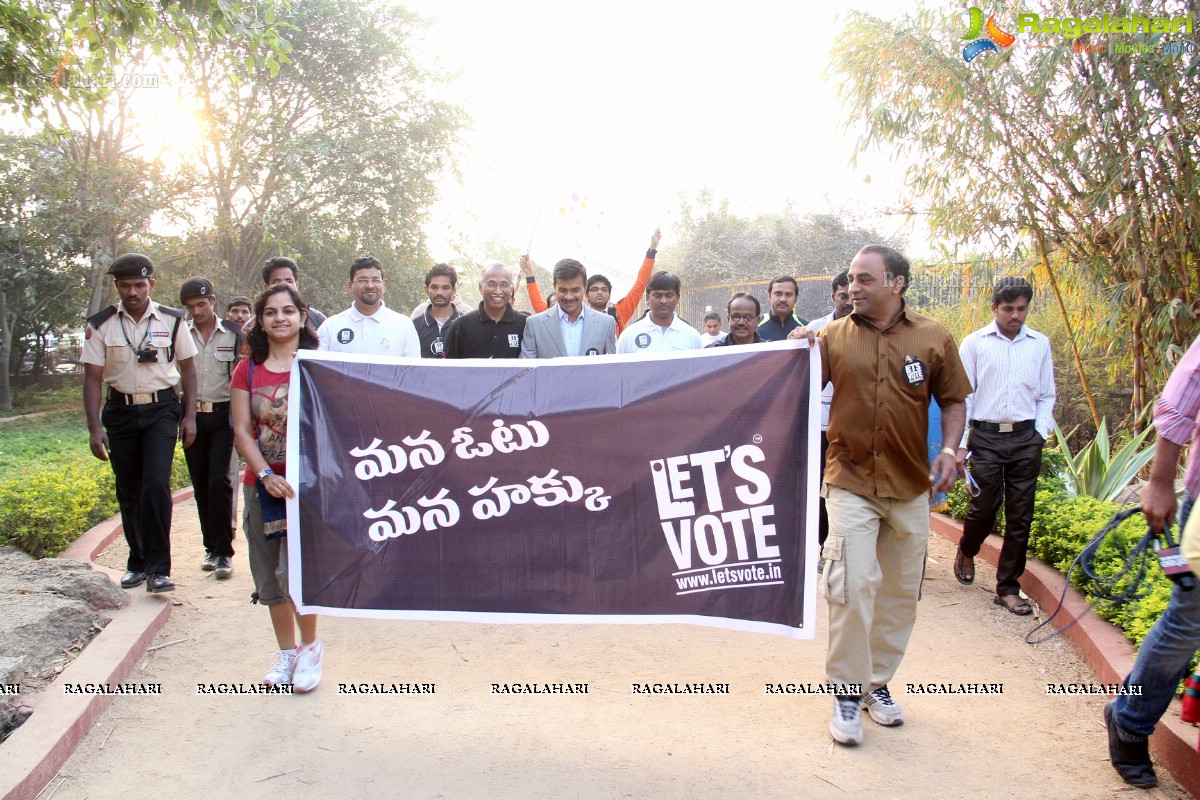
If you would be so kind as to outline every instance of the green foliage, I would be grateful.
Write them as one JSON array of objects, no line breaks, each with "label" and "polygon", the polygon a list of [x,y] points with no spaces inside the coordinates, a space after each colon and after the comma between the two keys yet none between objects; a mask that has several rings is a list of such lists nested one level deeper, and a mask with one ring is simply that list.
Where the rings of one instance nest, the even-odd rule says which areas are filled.
[{"label": "green foliage", "polygon": [[[226,40],[198,47],[195,57],[184,60],[189,80],[203,100],[206,127],[199,180],[205,206],[213,209],[211,228],[200,233],[206,251],[198,254],[198,269],[224,262],[232,273],[235,293],[249,294],[260,285],[258,269],[269,255],[290,255],[300,264],[302,288],[330,312],[346,305],[343,287],[348,266],[354,256],[371,252],[386,265],[390,287],[417,285],[428,266],[422,222],[436,195],[436,180],[447,165],[465,116],[460,108],[435,97],[443,77],[417,61],[416,41],[426,23],[398,5],[327,0],[295,0],[279,14],[293,48],[290,61],[274,71],[250,59],[253,54],[243,41]],[[400,296],[388,301],[399,308]]]},{"label": "green foliage", "polygon": [[[1069,497],[1063,475],[1067,467],[1065,454],[1057,448],[1043,448],[1042,472],[1039,476],[1030,533],[1028,554],[1054,567],[1065,574],[1084,547],[1108,522],[1120,507],[1113,503],[1088,496]],[[1099,616],[1121,629],[1136,647],[1166,607],[1173,585],[1162,572],[1156,560],[1152,558],[1139,597],[1122,604],[1112,604],[1095,599],[1093,584],[1078,567],[1071,576],[1072,584],[1093,603]],[[1110,535],[1099,549],[1094,564],[1095,574],[1103,579],[1113,576],[1122,568],[1129,550],[1146,532],[1144,520],[1136,514]],[[961,480],[948,495],[949,513],[957,519],[965,518],[969,505],[969,497]],[[1130,576],[1116,586],[1118,591],[1128,587]],[[1003,530],[1001,521],[996,528],[997,534]]]},{"label": "green foliage", "polygon": [[[110,465],[94,458],[89,451],[87,430],[78,410],[7,423],[0,430],[0,482],[0,545],[11,544],[36,557],[53,556],[65,549],[88,529],[118,512],[114,478]],[[190,484],[182,447],[176,447],[171,480],[172,489]]]},{"label": "green foliage", "polygon": [[287,0],[185,0],[181,2],[134,3],[117,0],[51,0],[37,3],[26,0],[0,0],[0,29],[6,33],[0,40],[0,103],[19,110],[28,121],[44,105],[64,102],[100,106],[123,77],[114,72],[132,53],[148,47],[156,54],[178,50],[190,56],[198,42],[237,38],[248,42],[249,59],[263,68],[277,71],[291,49],[276,20],[278,10],[287,6]]},{"label": "green foliage", "polygon": [[36,557],[52,556],[63,550],[85,530],[94,498],[98,495],[99,486],[93,471],[76,468],[67,473],[60,469],[44,469],[27,471],[19,476],[0,481],[0,544],[11,544]]},{"label": "green foliage", "polygon": [[[1069,341],[1105,353],[1111,373],[1131,383],[1126,410],[1137,412],[1149,399],[1198,330],[1196,253],[1200,251],[1200,153],[1196,111],[1200,106],[1200,57],[1154,53],[1145,58],[1115,58],[1107,52],[1072,53],[1071,42],[1097,43],[1094,37],[1033,36],[996,55],[965,63],[955,42],[965,27],[963,5],[940,3],[890,21],[852,12],[831,53],[830,71],[837,80],[848,127],[860,132],[859,152],[881,149],[908,164],[906,211],[928,218],[934,234],[956,243],[987,241],[996,253],[1032,251],[1047,284],[1058,294],[1080,283],[1091,297],[1088,313],[1079,313],[1060,298],[1059,315],[1079,333]],[[1111,4],[1097,0],[1077,0],[1071,13],[1085,18],[1112,11]],[[1194,1],[1167,0],[1157,5],[1158,13],[1179,17],[1194,12]],[[1165,43],[1162,34],[1138,33],[1129,39],[1150,47]],[[1062,7],[1039,1],[1021,9],[1054,16]],[[997,22],[1013,19],[1012,6],[997,9]]]},{"label": "green foliage", "polygon": [[[781,275],[797,276],[835,274],[848,266],[862,244],[873,242],[903,248],[904,242],[891,240],[875,230],[857,225],[846,213],[800,215],[790,206],[778,214],[761,214],[752,220],[730,212],[728,199],[717,200],[705,189],[694,198],[681,200],[681,229],[677,239],[659,255],[660,268],[682,275],[685,286],[760,280]],[[826,283],[824,293],[827,299],[829,290]]]},{"label": "green foliage", "polygon": [[[1073,560],[1119,509],[1116,504],[1084,496],[1070,498],[1050,492],[1039,492],[1031,528],[1029,554],[1066,572]],[[1098,615],[1120,628],[1134,645],[1138,645],[1165,608],[1173,585],[1162,572],[1155,558],[1151,558],[1140,596],[1121,604],[1112,604],[1095,599],[1094,586],[1078,567],[1072,575],[1072,584],[1092,602]],[[1110,578],[1123,568],[1128,551],[1146,532],[1145,520],[1135,515],[1109,535],[1096,554],[1094,573],[1101,578]],[[1128,576],[1114,587],[1118,592],[1126,589],[1134,576]]]},{"label": "green foliage", "polygon": [[1059,448],[1065,460],[1069,494],[1092,497],[1109,502],[1114,501],[1152,458],[1156,445],[1152,443],[1142,449],[1152,430],[1148,427],[1113,453],[1107,429],[1107,420],[1103,420],[1095,438],[1075,454],[1071,453],[1067,437],[1055,423],[1055,434]]}]

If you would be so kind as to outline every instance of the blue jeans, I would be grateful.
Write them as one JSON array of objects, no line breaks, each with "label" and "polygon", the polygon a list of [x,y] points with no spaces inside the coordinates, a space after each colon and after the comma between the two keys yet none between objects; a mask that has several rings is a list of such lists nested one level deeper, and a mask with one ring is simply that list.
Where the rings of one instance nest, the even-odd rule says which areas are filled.
[{"label": "blue jeans", "polygon": [[[1200,647],[1200,586],[1189,592],[1174,586],[1166,609],[1142,642],[1133,669],[1124,682],[1125,686],[1141,686],[1141,696],[1121,695],[1116,698],[1113,707],[1115,721],[1124,731],[1141,736],[1149,736],[1169,706],[1181,681],[1185,676],[1190,658]],[[1189,496],[1181,506],[1179,531],[1183,530],[1195,500]]]}]

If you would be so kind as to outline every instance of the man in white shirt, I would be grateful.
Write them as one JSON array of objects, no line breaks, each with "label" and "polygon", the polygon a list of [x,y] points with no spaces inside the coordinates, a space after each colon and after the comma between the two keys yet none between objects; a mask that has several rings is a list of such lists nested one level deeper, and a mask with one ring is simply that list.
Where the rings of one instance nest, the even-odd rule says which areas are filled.
[{"label": "man in white shirt", "polygon": [[617,353],[667,352],[703,348],[699,333],[674,313],[680,299],[681,283],[677,277],[666,272],[659,272],[651,276],[647,289],[649,313],[641,319],[628,325],[623,331],[617,342]]},{"label": "man in white shirt", "polygon": [[371,256],[364,256],[355,260],[351,266],[347,288],[355,300],[350,308],[325,320],[318,330],[319,349],[325,351],[420,358],[420,341],[414,325],[410,319],[387,308],[383,302],[384,282],[381,261]]},{"label": "man in white shirt", "polygon": [[700,333],[702,345],[707,348],[714,342],[724,339],[726,334],[721,329],[721,319],[720,315],[714,312],[705,313],[703,320],[704,331]]},{"label": "man in white shirt", "polygon": [[1033,291],[1029,283],[1021,278],[1001,278],[996,284],[992,301],[993,322],[967,336],[960,345],[960,356],[974,390],[966,402],[968,425],[956,457],[961,472],[970,452],[970,471],[981,492],[971,500],[953,570],[957,580],[966,586],[974,582],[974,558],[992,529],[1003,498],[1006,522],[1003,544],[997,568],[996,603],[1015,615],[1031,615],[1031,605],[1020,595],[1019,577],[1023,574],[1042,448],[1052,429],[1056,393],[1051,352],[1048,337],[1024,325]]}]

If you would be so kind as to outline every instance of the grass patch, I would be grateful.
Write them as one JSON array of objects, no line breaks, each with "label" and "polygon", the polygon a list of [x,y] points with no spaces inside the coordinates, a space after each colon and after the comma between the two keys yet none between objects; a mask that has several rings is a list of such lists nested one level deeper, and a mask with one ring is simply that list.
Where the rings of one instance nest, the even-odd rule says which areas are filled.
[{"label": "grass patch", "polygon": [[[110,465],[93,457],[90,451],[88,430],[77,394],[73,410],[59,410],[35,417],[9,421],[0,426],[0,523],[0,545],[11,544],[36,557],[53,556],[65,549],[89,528],[118,512],[114,479]],[[190,483],[181,447],[176,447],[171,486],[178,489]]]},{"label": "grass patch", "polygon": [[29,387],[14,387],[12,391],[13,408],[8,411],[0,411],[0,418],[19,416],[39,412],[76,410],[82,419],[82,386],[81,379],[70,376],[63,376],[55,380],[45,380]]}]

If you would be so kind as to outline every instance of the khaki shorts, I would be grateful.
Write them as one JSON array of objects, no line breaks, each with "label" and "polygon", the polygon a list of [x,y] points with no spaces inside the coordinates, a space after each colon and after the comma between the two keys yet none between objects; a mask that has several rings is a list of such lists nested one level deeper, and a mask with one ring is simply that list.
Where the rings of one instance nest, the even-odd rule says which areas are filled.
[{"label": "khaki shorts", "polygon": [[257,487],[243,484],[244,513],[243,520],[243,530],[247,540],[250,566],[259,602],[267,606],[291,600],[288,593],[288,571],[287,538],[282,536],[267,540],[264,535],[260,503],[257,492]]}]

